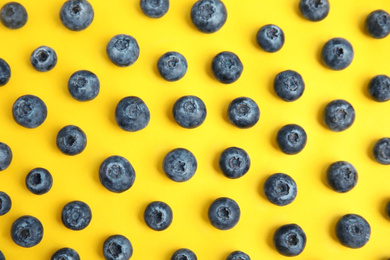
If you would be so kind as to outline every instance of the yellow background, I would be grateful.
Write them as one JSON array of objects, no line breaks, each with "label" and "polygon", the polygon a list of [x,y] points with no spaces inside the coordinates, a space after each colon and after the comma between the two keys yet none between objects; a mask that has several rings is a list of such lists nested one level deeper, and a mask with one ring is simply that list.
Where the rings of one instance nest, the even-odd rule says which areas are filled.
[{"label": "yellow background", "polygon": [[[169,259],[174,251],[183,247],[193,250],[200,259],[224,260],[234,249],[244,251],[253,259],[285,259],[273,248],[272,235],[279,226],[290,223],[300,224],[307,236],[306,249],[295,259],[384,259],[390,256],[390,221],[385,217],[384,205],[390,198],[390,168],[373,161],[371,150],[376,140],[390,135],[389,111],[390,103],[377,103],[368,96],[367,85],[372,77],[379,74],[390,74],[390,37],[379,40],[369,37],[364,29],[364,20],[371,11],[378,9],[390,10],[390,2],[386,0],[330,0],[331,9],[327,19],[317,23],[307,21],[299,13],[297,0],[224,0],[228,13],[228,20],[219,32],[204,35],[192,25],[189,13],[194,0],[171,0],[169,12],[160,19],[147,18],[141,11],[138,0],[90,1],[95,11],[94,21],[85,31],[75,32],[66,29],[59,20],[59,11],[64,1],[20,0],[27,10],[29,17],[27,24],[19,30],[9,30],[0,24],[0,56],[11,65],[12,75],[8,84],[0,88],[0,140],[11,147],[14,157],[9,168],[0,173],[0,189],[10,195],[13,205],[9,213],[0,217],[0,248],[8,259],[49,259],[58,248],[70,247],[78,251],[82,259],[103,259],[102,245],[107,236],[121,234],[129,238],[134,248],[133,259]],[[117,195],[105,189],[99,182],[98,171],[101,162],[110,155],[122,155],[130,161],[137,173],[133,188]],[[132,95],[138,96],[145,101],[151,113],[150,125],[138,132],[125,132],[118,127],[114,118],[115,107],[121,98]],[[372,229],[370,241],[362,249],[350,249],[342,246],[335,237],[334,228],[337,219],[347,213],[361,214],[370,224]],[[48,106],[48,118],[37,129],[27,129],[14,122],[11,111],[14,101],[23,94],[38,95]],[[165,176],[161,167],[164,156],[171,150],[178,147],[189,149],[197,158],[198,168],[193,178],[186,183],[175,183]],[[205,102],[208,114],[204,124],[195,129],[182,129],[173,119],[171,112],[174,102],[183,95],[196,95]],[[292,204],[282,207],[271,204],[263,195],[262,187],[266,177],[278,171],[293,177],[298,186],[298,196]],[[331,71],[320,62],[320,51],[325,42],[334,37],[344,37],[350,41],[356,53],[351,66],[342,71]],[[341,133],[330,132],[322,123],[321,114],[327,102],[340,98],[348,100],[356,109],[356,120],[352,127]],[[111,63],[105,52],[106,45],[113,36],[122,33],[132,35],[138,42],[141,51],[138,61],[130,67],[120,68]],[[208,205],[222,195],[236,200],[241,209],[241,218],[236,227],[226,232],[212,227],[207,218]],[[252,129],[238,129],[228,122],[226,112],[229,102],[238,96],[249,96],[257,102],[261,111],[260,121]],[[40,244],[28,249],[17,246],[10,237],[10,228],[14,220],[23,215],[31,215],[40,219],[44,227],[44,237]],[[325,172],[330,163],[345,159],[357,168],[359,175],[357,187],[345,194],[336,193],[326,185]],[[73,99],[67,91],[67,82],[71,74],[80,69],[90,70],[100,78],[101,92],[93,101],[82,103]],[[244,64],[243,74],[237,82],[226,86],[213,78],[210,68],[212,58],[221,51],[234,51]],[[223,149],[235,145],[246,150],[251,158],[251,168],[244,177],[234,180],[225,178],[218,168],[218,158]],[[284,102],[274,94],[272,84],[275,74],[287,69],[297,70],[303,76],[306,86],[303,96],[294,103]],[[276,147],[275,136],[280,127],[290,123],[300,124],[306,131],[309,138],[305,149],[297,155],[285,155]],[[83,231],[73,231],[64,227],[60,218],[63,206],[71,200],[82,200],[91,206],[93,216],[91,224]],[[55,143],[57,132],[67,124],[75,124],[85,131],[88,141],[86,149],[80,155],[68,156],[61,153]],[[185,56],[189,64],[187,74],[178,82],[166,82],[159,76],[156,66],[158,58],[167,51],[177,51]],[[143,210],[153,200],[162,200],[171,206],[174,216],[172,225],[165,231],[157,232],[148,228],[143,220]],[[271,22],[284,30],[286,43],[278,53],[266,53],[256,45],[255,34],[260,27]],[[39,196],[28,191],[24,183],[27,172],[36,167],[46,167],[54,177],[53,188],[46,194]],[[29,61],[31,52],[40,45],[50,46],[57,52],[58,62],[54,70],[43,73],[35,71]]]}]

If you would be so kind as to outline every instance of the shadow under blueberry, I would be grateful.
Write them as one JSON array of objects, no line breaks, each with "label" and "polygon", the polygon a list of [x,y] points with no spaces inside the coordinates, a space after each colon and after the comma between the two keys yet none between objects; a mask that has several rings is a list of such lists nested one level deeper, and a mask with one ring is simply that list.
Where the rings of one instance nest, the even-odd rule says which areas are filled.
[{"label": "shadow under blueberry", "polygon": [[274,86],[274,80],[276,76],[275,74],[273,77],[270,77],[267,84],[269,92],[273,95],[271,96],[273,96],[279,99],[280,100],[282,99],[275,93]]},{"label": "shadow under blueberry", "polygon": [[377,140],[375,140],[371,141],[370,145],[367,146],[367,151],[366,151],[369,158],[375,162],[376,162],[376,160],[373,154],[373,149],[375,145],[379,139]]},{"label": "shadow under blueberry", "polygon": [[[222,174],[221,170],[219,166],[219,160],[221,155],[223,151],[219,151],[221,152],[215,154],[214,156],[213,165],[215,171],[219,173],[217,174]],[[227,146],[226,148],[228,148]]]},{"label": "shadow under blueberry", "polygon": [[370,13],[366,13],[364,16],[362,15],[359,20],[358,25],[361,32],[362,33],[366,36],[368,37],[372,37],[371,36],[366,29],[365,22],[369,14]]},{"label": "shadow under blueberry", "polygon": [[213,202],[214,201],[213,199],[209,199],[207,205],[206,203],[204,207],[203,206],[202,215],[202,219],[208,223],[211,227],[212,228],[214,228],[210,222],[208,215],[208,211],[210,206]]},{"label": "shadow under blueberry", "polygon": [[139,207],[139,212],[138,217],[140,224],[147,227],[147,226],[144,219],[144,212],[147,207],[152,201],[148,202],[150,203],[145,203],[141,206],[143,207]]},{"label": "shadow under blueberry", "polygon": [[329,233],[333,240],[337,241],[338,243],[339,241],[336,235],[336,230],[335,232],[336,225],[338,221],[342,216],[337,216],[339,217],[336,217],[332,220],[330,225],[329,226]]},{"label": "shadow under blueberry", "polygon": [[270,230],[273,232],[269,232],[268,236],[267,237],[267,243],[270,248],[274,250],[276,250],[273,240],[274,234],[279,227],[277,226],[274,227]]},{"label": "shadow under blueberry", "polygon": [[320,125],[327,129],[328,129],[327,125],[325,123],[323,117],[324,119],[324,111],[329,102],[325,103],[323,103],[320,107],[320,108],[317,114],[317,120]]},{"label": "shadow under blueberry", "polygon": [[266,196],[265,197],[264,189],[264,185],[266,181],[270,176],[271,175],[266,175],[268,176],[264,176],[264,178],[262,178],[259,184],[258,192],[263,199],[268,202],[269,202]]},{"label": "shadow under blueberry", "polygon": [[231,123],[228,117],[228,108],[230,104],[230,102],[226,102],[220,109],[221,109],[221,116],[224,120],[226,122],[229,124],[231,124]]},{"label": "shadow under blueberry", "polygon": [[381,203],[380,202],[380,206],[379,210],[382,216],[386,219],[390,221],[390,217],[387,214],[386,209],[387,203],[390,203],[390,197],[386,197],[388,198],[383,199]]},{"label": "shadow under blueberry", "polygon": [[330,165],[324,165],[321,170],[321,180],[325,187],[326,186],[328,188],[330,188],[327,181],[327,170],[329,166]]},{"label": "shadow under blueberry", "polygon": [[[212,63],[212,61],[217,54],[216,52],[215,55],[206,62],[208,63],[205,63],[205,71],[210,78],[214,80],[216,80],[212,71],[211,65]],[[222,82],[221,84],[223,84]]]},{"label": "shadow under blueberry", "polygon": [[316,55],[315,55],[317,59],[317,60],[323,67],[328,68],[324,63],[322,59],[322,50],[324,46],[327,43],[324,41],[322,41],[321,44],[318,44],[318,47],[316,51]]},{"label": "shadow under blueberry", "polygon": [[173,102],[173,103],[168,106],[166,106],[166,115],[172,123],[177,124],[176,120],[174,119],[173,112],[173,108],[174,104],[176,101]]},{"label": "shadow under blueberry", "polygon": [[271,140],[272,148],[273,146],[276,150],[280,151],[280,149],[277,142],[277,137],[278,131],[284,126],[280,126],[278,129],[274,129],[276,130],[272,133]]},{"label": "shadow under blueberry", "polygon": [[364,95],[364,96],[371,100],[373,100],[373,99],[369,93],[369,84],[372,78],[366,78],[368,79],[364,79],[364,81],[362,83],[362,91]]}]

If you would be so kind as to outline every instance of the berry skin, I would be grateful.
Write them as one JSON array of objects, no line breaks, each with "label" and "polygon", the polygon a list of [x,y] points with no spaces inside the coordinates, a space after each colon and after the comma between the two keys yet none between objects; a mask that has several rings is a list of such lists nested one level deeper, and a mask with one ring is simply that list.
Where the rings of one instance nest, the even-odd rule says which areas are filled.
[{"label": "berry skin", "polygon": [[160,18],[166,14],[168,12],[170,4],[169,5],[169,0],[140,0],[140,7],[142,11],[147,17],[154,18]]},{"label": "berry skin", "polygon": [[358,175],[357,171],[353,165],[345,161],[339,161],[331,164],[328,168],[326,174],[327,178],[327,182],[332,189],[337,192],[343,193],[349,191],[356,186],[358,179]]},{"label": "berry skin", "polygon": [[129,260],[131,257],[133,253],[133,248],[131,242],[125,236],[121,235],[112,235],[105,240],[103,246],[103,254],[105,259],[108,260]]},{"label": "berry skin", "polygon": [[150,203],[146,208],[144,212],[144,220],[148,227],[156,231],[161,231],[166,229],[170,226],[172,222],[173,216],[172,210],[169,205],[163,202],[159,201],[155,201],[155,202]]},{"label": "berry skin", "polygon": [[45,104],[39,97],[32,95],[25,95],[18,98],[13,105],[12,110],[14,120],[20,125],[24,127],[32,129],[37,127],[41,125],[46,119],[47,115],[47,108]]},{"label": "berry skin", "polygon": [[288,224],[280,227],[275,231],[273,238],[274,245],[276,249],[281,255],[288,256],[296,256],[300,254],[304,250],[306,243],[306,236],[304,232],[301,227],[296,224]]},{"label": "berry skin", "polygon": [[74,249],[68,248],[63,248],[58,250],[52,255],[52,256],[50,260],[80,260],[80,257],[78,253]]},{"label": "berry skin", "polygon": [[84,0],[68,0],[62,5],[60,12],[60,19],[64,26],[70,30],[75,31],[80,31],[86,29],[92,22],[94,18],[94,11],[91,5],[88,1]]},{"label": "berry skin", "polygon": [[330,102],[325,108],[323,116],[324,121],[327,126],[331,131],[338,132],[343,131],[349,128],[353,123],[355,119],[355,111],[352,105],[348,102],[344,100],[340,99],[336,100]]},{"label": "berry skin", "polygon": [[90,207],[85,203],[81,201],[72,201],[65,205],[62,211],[62,221],[65,226],[66,227],[72,230],[80,230],[84,229],[88,226],[91,221],[92,217],[92,213]]},{"label": "berry skin", "polygon": [[303,128],[301,126],[294,124],[289,124],[284,126],[278,131],[277,136],[277,143],[282,152],[289,155],[296,154],[302,151],[306,144],[307,140],[307,135]]},{"label": "berry skin", "polygon": [[85,70],[79,70],[71,75],[68,82],[68,90],[72,97],[79,101],[88,101],[92,100],[99,94],[100,86],[100,82],[97,76],[93,73],[89,71]]},{"label": "berry skin", "polygon": [[297,186],[295,182],[289,175],[281,173],[276,173],[267,178],[266,183],[265,181],[263,189],[265,195],[270,202],[276,205],[280,206],[284,206],[289,204],[293,202],[297,195]]},{"label": "berry skin", "polygon": [[0,86],[3,86],[9,82],[11,75],[11,70],[9,64],[4,60],[0,58]]},{"label": "berry skin", "polygon": [[300,0],[299,7],[301,13],[307,20],[315,22],[320,21],[326,18],[329,12],[330,8],[330,6],[328,0]]},{"label": "berry skin", "polygon": [[57,62],[57,56],[55,51],[51,48],[47,46],[41,46],[39,47],[33,51],[30,57],[30,61],[32,65],[37,71],[42,72],[46,72],[51,70],[56,66]]},{"label": "berry skin", "polygon": [[208,216],[210,222],[214,227],[220,230],[227,230],[233,228],[238,222],[240,218],[240,209],[237,203],[233,200],[229,198],[222,197],[217,199],[211,203],[210,207],[209,205]]},{"label": "berry skin", "polygon": [[11,162],[13,157],[12,152],[10,148],[7,144],[0,142],[0,171],[2,171],[8,168]]},{"label": "berry skin", "polygon": [[32,170],[31,170],[26,177],[25,183],[28,190],[37,195],[41,195],[47,193],[51,188],[53,183],[53,179],[52,176],[49,171],[43,168],[36,168]]},{"label": "berry skin", "polygon": [[0,11],[0,19],[4,26],[5,26],[10,29],[17,29],[23,27],[26,23],[28,19],[28,15],[26,10],[22,4],[15,2],[9,2],[2,7]]},{"label": "berry skin", "polygon": [[188,249],[184,248],[180,249],[179,249],[176,251],[174,253],[171,257],[170,259],[173,260],[197,260],[197,258],[196,254],[192,251]]},{"label": "berry skin", "polygon": [[239,58],[236,54],[232,52],[225,51],[219,53],[213,58],[211,67],[214,77],[220,82],[225,84],[229,84],[234,82],[238,80],[241,75],[243,71],[243,65]]},{"label": "berry skin", "polygon": [[258,44],[263,50],[267,52],[272,53],[279,51],[283,46],[285,41],[285,38],[283,30],[277,26],[272,24],[268,24],[260,28],[258,32],[257,31],[256,39]]},{"label": "berry skin", "polygon": [[40,221],[36,218],[31,216],[23,216],[14,221],[11,227],[11,237],[14,242],[18,245],[22,247],[29,248],[39,244],[43,237],[44,230],[42,225]]},{"label": "berry skin", "polygon": [[182,78],[183,78],[187,71],[187,67],[188,67],[187,61],[183,55],[177,52],[167,52],[160,57],[157,63],[157,67],[160,74],[164,79],[171,82],[176,81]]},{"label": "berry skin", "polygon": [[241,251],[235,251],[230,254],[229,255],[226,259],[227,260],[251,260],[251,258],[245,253]]},{"label": "berry skin", "polygon": [[350,42],[343,38],[333,38],[326,43],[323,47],[321,53],[322,60],[325,65],[329,68],[333,70],[342,70],[346,68],[351,64],[354,57],[354,50]]},{"label": "berry skin", "polygon": [[297,72],[292,70],[286,70],[277,74],[274,80],[274,90],[277,95],[282,99],[285,101],[289,102],[294,101],[300,98],[304,92],[305,86],[304,82],[301,75]]},{"label": "berry skin", "polygon": [[250,167],[250,158],[246,151],[240,148],[236,147],[230,147],[225,149],[220,156],[219,161],[219,166],[222,172],[227,178],[234,179],[241,177],[247,173]]},{"label": "berry skin", "polygon": [[6,260],[4,255],[0,249],[0,260]]},{"label": "berry skin", "polygon": [[376,143],[373,148],[373,155],[376,161],[381,164],[385,165],[389,165],[390,163],[390,138],[385,137],[387,138],[382,138],[376,142]]},{"label": "berry skin", "polygon": [[61,152],[67,155],[76,155],[82,152],[85,148],[87,144],[87,141],[85,133],[78,127],[73,125],[69,125],[64,127],[59,131],[57,135],[56,142],[57,146]]},{"label": "berry skin", "polygon": [[368,15],[365,22],[365,26],[367,31],[372,37],[377,39],[381,39],[387,36],[390,32],[390,14],[383,10],[375,10]]},{"label": "berry skin", "polygon": [[220,30],[225,23],[227,19],[227,11],[225,6],[223,2],[219,0],[199,0],[192,6],[191,13],[191,19],[196,28],[200,31],[204,33],[213,33]]},{"label": "berry skin", "polygon": [[99,170],[99,178],[102,185],[110,191],[117,193],[123,192],[129,189],[133,184],[135,180],[135,172],[132,166],[129,161],[125,158],[120,156],[110,156],[101,163]]},{"label": "berry skin", "polygon": [[235,99],[229,104],[228,109],[228,118],[231,123],[239,128],[243,128],[244,129],[253,127],[258,121],[260,117],[260,110],[258,106],[255,101],[250,98],[246,97],[240,97]]},{"label": "berry skin", "polygon": [[189,151],[180,147],[169,152],[165,157],[163,161],[163,169],[166,175],[172,180],[176,182],[184,182],[189,180],[194,175],[197,168],[197,162],[195,156]]},{"label": "berry skin", "polygon": [[126,67],[131,65],[135,63],[139,56],[140,51],[139,46],[135,38],[129,35],[123,34],[118,34],[112,38],[107,45],[106,52],[110,60],[116,65],[120,67]]},{"label": "berry skin", "polygon": [[386,75],[378,75],[374,77],[370,80],[368,91],[370,95],[375,101],[380,102],[384,102],[389,100],[390,98],[390,78]]},{"label": "berry skin", "polygon": [[172,109],[173,116],[176,122],[181,126],[188,129],[195,128],[201,125],[205,120],[207,113],[206,107],[203,101],[199,98],[195,96],[187,95],[189,96],[184,96],[178,99],[175,103]]},{"label": "berry skin", "polygon": [[120,128],[126,131],[133,132],[138,131],[144,128],[149,124],[150,118],[150,113],[148,108],[144,101],[138,97],[133,96],[129,96],[120,100],[120,101],[116,107],[115,114],[115,118],[117,123]]},{"label": "berry skin", "polygon": [[10,197],[5,192],[1,192],[0,190],[0,216],[4,215],[9,212],[12,206],[12,202]]},{"label": "berry skin", "polygon": [[347,214],[340,218],[337,223],[335,229],[336,235],[340,243],[345,246],[351,248],[360,248],[364,246],[368,242],[370,238],[371,230],[369,223],[362,217],[358,215],[354,214]]}]

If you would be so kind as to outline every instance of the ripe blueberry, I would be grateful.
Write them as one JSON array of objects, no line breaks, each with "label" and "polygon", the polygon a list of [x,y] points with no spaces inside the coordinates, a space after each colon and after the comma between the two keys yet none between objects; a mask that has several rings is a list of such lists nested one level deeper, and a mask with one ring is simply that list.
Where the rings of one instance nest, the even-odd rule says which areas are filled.
[{"label": "ripe blueberry", "polygon": [[223,2],[219,0],[199,0],[192,6],[191,13],[191,19],[193,23],[198,30],[205,33],[213,33],[219,30],[225,23],[227,19],[227,11],[225,6]]},{"label": "ripe blueberry", "polygon": [[376,161],[381,164],[385,165],[389,165],[390,163],[390,138],[384,137],[386,138],[382,138],[376,142],[373,148],[373,155]]},{"label": "ripe blueberry", "polygon": [[0,260],[6,260],[4,255],[0,249]]},{"label": "ripe blueberry", "polygon": [[166,175],[172,180],[178,182],[184,182],[189,180],[194,175],[197,168],[197,162],[195,156],[189,151],[183,148],[178,148],[169,152],[165,157],[163,161],[163,169]]},{"label": "ripe blueberry", "polygon": [[72,230],[80,230],[84,229],[88,226],[91,221],[92,217],[92,213],[90,207],[85,203],[81,201],[72,201],[65,205],[62,211],[62,221],[65,226],[66,227]]},{"label": "ripe blueberry", "polygon": [[301,227],[296,224],[288,224],[280,227],[275,231],[273,238],[274,245],[277,251],[281,254],[285,256],[296,256],[300,254],[304,250],[306,243],[306,236],[304,232]]},{"label": "ripe blueberry", "polygon": [[343,131],[349,128],[353,123],[355,119],[355,111],[352,105],[348,102],[344,100],[340,99],[336,100],[330,102],[325,108],[323,116],[324,121],[328,128],[332,131],[338,132]]},{"label": "ripe blueberry", "polygon": [[80,153],[85,149],[87,143],[86,134],[78,127],[73,125],[69,125],[64,127],[58,132],[56,139],[56,142],[57,146],[62,153],[69,155],[76,155]]},{"label": "ripe blueberry", "polygon": [[53,179],[52,176],[49,171],[43,168],[36,168],[32,170],[31,170],[26,177],[25,182],[28,189],[28,190],[37,195],[41,195],[47,193],[51,188],[53,183]]},{"label": "ripe blueberry", "polygon": [[326,174],[327,182],[332,189],[337,192],[343,193],[349,191],[356,186],[358,179],[358,175],[357,171],[353,165],[348,162],[344,161],[338,161],[331,164],[328,168]]},{"label": "ripe blueberry", "polygon": [[131,257],[133,253],[133,248],[131,242],[125,236],[121,235],[112,235],[105,240],[103,246],[103,254],[105,259],[108,260],[129,260]]},{"label": "ripe blueberry", "polygon": [[301,126],[294,124],[289,124],[284,126],[278,131],[277,136],[277,143],[282,152],[289,155],[296,154],[302,151],[306,144],[307,140],[307,135],[303,128]]},{"label": "ripe blueberry", "polygon": [[157,63],[157,67],[160,74],[165,80],[172,82],[172,81],[176,81],[182,78],[186,74],[188,65],[187,61],[183,55],[177,52],[167,52],[160,57]]},{"label": "ripe blueberry", "polygon": [[57,63],[57,56],[55,51],[51,48],[47,46],[41,46],[39,47],[33,51],[30,57],[30,61],[32,65],[37,71],[44,72],[49,71],[54,68]]},{"label": "ripe blueberry", "polygon": [[159,201],[154,201],[156,202],[151,202],[146,208],[144,212],[144,220],[148,227],[156,231],[161,231],[166,229],[170,226],[172,222],[173,216],[172,210],[169,205],[163,202]]},{"label": "ripe blueberry", "polygon": [[300,0],[299,7],[301,14],[308,20],[316,22],[316,21],[320,21],[326,18],[329,12],[330,8],[330,6],[328,0]]},{"label": "ripe blueberry", "polygon": [[229,255],[226,259],[227,260],[251,260],[251,258],[245,253],[241,251],[235,251],[230,254]]},{"label": "ripe blueberry", "polygon": [[23,216],[15,220],[11,227],[11,237],[14,242],[18,245],[22,247],[29,248],[39,244],[43,237],[44,230],[42,225],[40,221],[36,218],[31,216]]},{"label": "ripe blueberry", "polygon": [[72,96],[74,98],[79,101],[88,101],[94,99],[99,93],[100,87],[100,83],[98,77],[93,73],[89,71],[85,70],[79,70],[72,74],[68,82],[68,88],[69,92]]},{"label": "ripe blueberry", "polygon": [[213,201],[209,207],[208,212],[208,217],[212,225],[216,228],[220,230],[227,230],[233,228],[238,222],[240,218],[240,209],[237,203],[233,200],[225,197],[221,197]]},{"label": "ripe blueberry", "polygon": [[240,128],[249,128],[254,126],[258,121],[260,117],[260,110],[258,106],[255,101],[250,98],[246,97],[240,97],[235,99],[229,104],[227,114],[228,112],[228,118],[231,123],[236,126]]},{"label": "ripe blueberry", "polygon": [[9,64],[4,60],[0,58],[0,86],[7,84],[10,79],[11,75],[11,70]]},{"label": "ripe blueberry", "polygon": [[176,251],[174,253],[171,257],[170,260],[197,260],[197,258],[196,254],[192,251],[188,249],[184,248],[180,249],[179,249]]},{"label": "ripe blueberry", "polygon": [[68,248],[62,248],[58,250],[52,255],[52,256],[50,260],[80,260],[80,257],[78,253],[74,249]]},{"label": "ripe blueberry", "polygon": [[236,147],[230,147],[225,149],[220,156],[219,161],[219,166],[223,174],[227,177],[231,179],[235,179],[240,177],[246,174],[250,167],[250,160],[249,156],[246,151],[240,148]]},{"label": "ripe blueberry", "polygon": [[147,16],[151,18],[159,18],[163,16],[168,12],[169,8],[169,0],[140,0],[140,7],[143,13]]},{"label": "ripe blueberry", "polygon": [[91,5],[88,1],[84,0],[68,0],[62,5],[60,12],[60,19],[64,26],[69,29],[73,31],[80,31],[86,29],[92,22],[94,18],[94,11]]},{"label": "ripe blueberry", "polygon": [[219,53],[213,58],[211,66],[212,70],[214,76],[219,82],[227,84],[235,82],[241,75],[243,71],[243,65],[239,58],[236,54],[232,52],[225,51]]},{"label": "ripe blueberry", "polygon": [[351,248],[360,248],[364,246],[368,242],[370,238],[371,230],[369,223],[365,219],[359,215],[353,214],[346,214],[338,220],[335,229],[336,235],[340,243],[345,246]]},{"label": "ripe blueberry", "polygon": [[297,195],[297,186],[295,182],[289,175],[281,173],[276,173],[267,178],[266,183],[265,181],[263,189],[265,195],[270,202],[276,205],[280,206],[284,206],[289,204],[293,202]]},{"label": "ripe blueberry", "polygon": [[4,215],[9,212],[12,206],[12,202],[10,197],[4,192],[0,191],[0,216]]},{"label": "ripe blueberry", "polygon": [[289,102],[294,101],[300,98],[304,92],[305,86],[304,82],[301,75],[297,72],[292,70],[286,70],[277,74],[274,80],[274,90],[277,95],[282,99],[285,101]]},{"label": "ripe blueberry", "polygon": [[39,97],[32,95],[25,95],[18,98],[13,105],[12,110],[14,120],[20,125],[24,127],[32,129],[37,127],[41,125],[45,120],[47,116],[47,108],[45,104]]},{"label": "ripe blueberry", "polygon": [[390,14],[383,10],[375,10],[368,15],[365,22],[365,26],[367,31],[373,38],[380,39],[386,37],[390,32]]},{"label": "ripe blueberry", "polygon": [[106,50],[107,54],[109,58],[114,64],[118,66],[123,67],[129,66],[135,63],[139,56],[140,49],[138,44],[135,38],[129,35],[123,34],[118,34],[112,38],[107,45]]},{"label": "ripe blueberry", "polygon": [[5,26],[10,29],[17,29],[23,27],[26,23],[28,19],[28,15],[26,10],[22,4],[15,2],[9,2],[2,7],[0,11],[0,19],[4,26]]},{"label": "ripe blueberry", "polygon": [[120,100],[116,107],[115,114],[115,118],[118,125],[122,130],[133,132],[138,131],[144,128],[149,124],[150,118],[150,113],[148,108],[144,101],[138,97],[133,96],[129,96]]},{"label": "ripe blueberry", "polygon": [[354,50],[350,42],[343,38],[333,38],[326,43],[323,47],[321,53],[322,60],[325,65],[329,68],[333,70],[342,70],[346,68],[351,64],[354,57]]},{"label": "ripe blueberry", "polygon": [[277,26],[272,24],[268,24],[260,28],[258,32],[257,31],[256,39],[259,46],[265,51],[271,53],[279,51],[283,46],[285,41],[285,38],[283,30]]},{"label": "ripe blueberry", "polygon": [[178,99],[175,103],[172,109],[173,116],[176,122],[181,126],[185,128],[195,128],[199,126],[203,123],[205,119],[207,114],[206,107],[203,101],[199,98],[195,96],[187,95],[189,96],[184,96]]},{"label": "ripe blueberry", "polygon": [[0,171],[2,171],[8,168],[12,160],[12,152],[10,148],[7,144],[0,142]]},{"label": "ripe blueberry", "polygon": [[370,95],[375,101],[382,102],[388,101],[390,98],[390,78],[386,75],[378,75],[374,77],[370,80],[368,91]]}]

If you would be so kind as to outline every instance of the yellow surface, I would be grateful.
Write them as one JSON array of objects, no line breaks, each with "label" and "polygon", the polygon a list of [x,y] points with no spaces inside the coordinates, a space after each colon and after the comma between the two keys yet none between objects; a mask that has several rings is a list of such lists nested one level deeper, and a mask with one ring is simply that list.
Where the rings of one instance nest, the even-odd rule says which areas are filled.
[{"label": "yellow surface", "polygon": [[[200,259],[224,260],[231,251],[241,250],[249,254],[252,259],[285,259],[272,246],[273,231],[283,224],[298,223],[308,235],[306,249],[295,259],[383,259],[390,256],[389,236],[390,222],[384,215],[384,205],[390,198],[390,168],[376,163],[370,154],[375,140],[390,135],[389,111],[390,103],[377,103],[368,97],[367,88],[368,81],[377,74],[390,74],[390,37],[380,40],[369,37],[364,30],[364,21],[369,12],[378,9],[390,10],[390,2],[386,0],[331,0],[331,11],[325,20],[315,23],[303,19],[298,10],[298,0],[272,1],[246,0],[224,0],[228,13],[227,23],[215,34],[202,34],[192,25],[189,13],[194,0],[171,0],[170,11],[160,19],[147,18],[140,10],[138,0],[99,1],[91,0],[96,17],[89,28],[80,32],[70,31],[61,24],[58,13],[64,1],[19,0],[28,10],[29,20],[23,28],[11,31],[0,24],[0,56],[11,65],[12,77],[8,84],[0,88],[0,140],[11,147],[14,157],[9,168],[0,173],[0,189],[10,195],[13,205],[9,213],[0,217],[0,248],[8,259],[48,259],[59,248],[70,247],[78,251],[82,259],[103,259],[102,243],[109,235],[122,234],[129,238],[134,248],[133,259],[168,259],[175,250],[185,247],[194,251]],[[105,189],[98,180],[99,164],[110,155],[122,155],[130,161],[136,172],[134,187],[121,194],[115,194]],[[119,99],[131,95],[139,96],[145,101],[151,112],[151,123],[143,130],[133,133],[123,131],[115,124],[114,111]],[[347,213],[361,214],[373,228],[370,240],[363,248],[353,250],[340,245],[333,232],[337,219]],[[24,93],[38,95],[48,106],[48,118],[37,129],[25,129],[13,121],[11,110],[13,102]],[[171,150],[178,147],[189,149],[197,157],[198,169],[193,178],[185,183],[175,183],[165,176],[161,167],[164,156]],[[204,124],[195,129],[183,129],[172,119],[171,110],[174,102],[183,95],[196,95],[205,102],[208,114]],[[294,178],[298,186],[298,196],[292,204],[281,208],[272,204],[263,196],[262,187],[266,177],[277,172],[287,173]],[[334,37],[344,37],[353,44],[355,57],[350,67],[342,71],[332,71],[323,66],[318,55],[325,42]],[[131,67],[121,68],[111,63],[104,50],[111,37],[121,33],[129,34],[137,39],[141,50],[139,60]],[[327,102],[340,98],[348,100],[356,109],[356,121],[350,129],[336,134],[328,130],[321,121],[321,114]],[[236,227],[226,232],[212,227],[207,218],[208,205],[222,195],[237,201],[241,209],[241,218]],[[44,236],[41,243],[30,249],[20,248],[10,238],[10,226],[20,215],[31,215],[40,219],[44,227]],[[260,121],[251,129],[238,129],[228,122],[226,112],[229,102],[238,96],[249,96],[257,102],[261,111]],[[359,182],[352,191],[342,194],[334,192],[326,185],[325,172],[329,164],[338,160],[347,160],[358,169]],[[95,100],[84,103],[74,100],[67,91],[67,82],[71,74],[80,69],[91,70],[100,78],[101,92]],[[228,86],[213,79],[210,69],[211,60],[218,53],[225,50],[235,52],[244,64],[244,72],[238,81]],[[225,178],[218,168],[217,161],[221,152],[230,145],[246,149],[251,159],[251,168],[244,177],[234,180]],[[273,93],[272,84],[275,75],[285,69],[292,69],[302,73],[307,88],[300,99],[291,103],[284,102]],[[280,127],[291,122],[301,125],[308,134],[307,147],[297,155],[285,155],[276,147],[275,136]],[[89,143],[83,153],[75,156],[64,155],[56,148],[55,139],[58,131],[67,124],[75,124],[85,131]],[[71,200],[81,200],[90,205],[93,215],[92,223],[83,231],[73,231],[64,227],[60,219],[62,207]],[[177,82],[165,82],[155,69],[158,58],[167,51],[177,51],[185,56],[189,65],[187,75]],[[153,200],[162,200],[171,206],[174,216],[172,225],[165,231],[157,232],[148,228],[143,220],[143,210]],[[283,29],[286,39],[284,47],[277,53],[265,53],[255,44],[255,34],[260,27],[269,23],[275,24]],[[28,191],[24,183],[27,172],[36,167],[46,167],[54,177],[53,188],[46,194],[37,196]],[[34,70],[29,61],[31,52],[40,45],[51,46],[58,54],[58,64],[51,72],[42,73]]]}]

